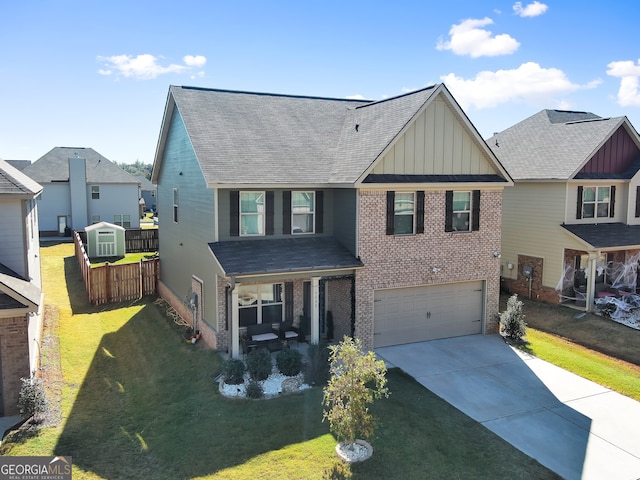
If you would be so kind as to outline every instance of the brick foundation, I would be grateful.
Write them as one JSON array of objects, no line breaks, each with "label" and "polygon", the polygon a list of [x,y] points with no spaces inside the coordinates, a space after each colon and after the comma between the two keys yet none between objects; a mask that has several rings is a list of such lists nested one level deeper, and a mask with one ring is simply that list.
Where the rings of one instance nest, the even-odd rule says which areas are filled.
[{"label": "brick foundation", "polygon": [[18,397],[21,386],[21,378],[30,378],[29,362],[28,322],[28,315],[16,317],[0,318],[0,349],[2,372],[2,386],[3,410],[2,415],[15,415],[19,413],[17,405]]}]

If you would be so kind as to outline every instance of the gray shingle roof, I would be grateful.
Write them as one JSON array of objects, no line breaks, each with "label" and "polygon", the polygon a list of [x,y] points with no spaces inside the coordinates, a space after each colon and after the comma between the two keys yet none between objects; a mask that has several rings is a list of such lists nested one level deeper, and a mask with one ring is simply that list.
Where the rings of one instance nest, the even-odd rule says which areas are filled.
[{"label": "gray shingle roof", "polygon": [[595,248],[634,247],[640,246],[640,225],[629,225],[621,223],[602,223],[598,224],[569,224],[562,225],[565,229]]},{"label": "gray shingle roof", "polygon": [[25,173],[38,182],[45,183],[60,181],[68,181],[69,177],[68,159],[77,157],[86,159],[86,169],[87,183],[93,183],[106,184],[110,183],[119,184],[139,184],[138,180],[132,175],[122,169],[91,148],[81,147],[55,147],[35,162],[23,169]]},{"label": "gray shingle roof", "polygon": [[27,307],[31,306],[36,307],[40,304],[41,298],[41,290],[36,286],[25,280],[4,265],[0,264],[0,298],[0,308],[12,308]]},{"label": "gray shingle roof", "polygon": [[0,159],[0,194],[7,194],[34,197],[36,195],[42,190],[42,186],[40,185],[25,174],[5,161]]},{"label": "gray shingle roof", "polygon": [[210,243],[209,247],[219,262],[227,276],[312,271],[330,270],[363,267],[362,262],[356,258],[345,248],[332,237],[310,237],[305,238],[266,239],[247,241],[231,241]]},{"label": "gray shingle roof", "polygon": [[626,117],[602,118],[590,112],[575,112],[551,110],[542,111],[495,135],[487,140],[489,146],[507,170],[514,180],[549,180],[553,179],[568,180],[591,157],[608,137],[622,124],[626,121]]},{"label": "gray shingle roof", "polygon": [[[366,101],[241,92],[173,86],[170,89],[167,115],[172,115],[171,104],[173,100],[183,121],[206,180],[210,184],[298,184],[351,183],[357,181],[433,95],[440,90],[435,86],[382,101]],[[162,158],[162,138],[157,155]]]}]

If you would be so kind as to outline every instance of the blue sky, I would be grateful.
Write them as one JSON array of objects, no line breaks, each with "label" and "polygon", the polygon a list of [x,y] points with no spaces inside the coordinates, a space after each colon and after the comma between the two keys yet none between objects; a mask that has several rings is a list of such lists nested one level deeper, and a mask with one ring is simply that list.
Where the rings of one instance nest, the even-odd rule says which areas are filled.
[{"label": "blue sky", "polygon": [[461,1],[437,2],[398,0],[392,2],[360,1],[192,1],[171,2],[139,0],[31,0],[23,2],[0,1],[0,158],[36,160],[55,146],[90,146],[112,161],[152,163],[169,85],[184,85],[237,90],[344,98],[383,99],[443,81],[485,139],[545,108],[590,111],[604,117],[625,115],[640,130],[640,42],[636,34],[640,5],[634,2],[536,1]]}]

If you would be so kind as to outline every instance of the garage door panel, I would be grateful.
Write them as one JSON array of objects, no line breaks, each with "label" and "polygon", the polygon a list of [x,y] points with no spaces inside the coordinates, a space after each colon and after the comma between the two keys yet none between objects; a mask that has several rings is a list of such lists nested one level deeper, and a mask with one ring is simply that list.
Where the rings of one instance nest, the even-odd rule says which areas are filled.
[{"label": "garage door panel", "polygon": [[374,296],[374,346],[377,347],[481,333],[484,298],[484,281],[444,284],[375,291]]}]

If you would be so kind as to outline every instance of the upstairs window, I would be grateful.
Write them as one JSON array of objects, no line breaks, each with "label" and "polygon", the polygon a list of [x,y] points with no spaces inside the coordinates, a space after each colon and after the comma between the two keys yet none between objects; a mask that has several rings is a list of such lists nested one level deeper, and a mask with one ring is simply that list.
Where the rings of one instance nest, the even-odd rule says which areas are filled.
[{"label": "upstairs window", "polygon": [[92,215],[91,220],[92,224],[95,224],[100,222],[100,215]]},{"label": "upstairs window", "polygon": [[579,209],[577,213],[577,218],[604,218],[613,216],[613,197],[615,193],[615,186],[582,186],[578,188],[578,195]]},{"label": "upstairs window", "polygon": [[240,236],[261,236],[265,234],[264,226],[265,226],[265,192],[240,192]]},{"label": "upstairs window", "polygon": [[98,185],[93,185],[89,188],[91,188],[91,198],[95,200],[100,198],[100,186]]},{"label": "upstairs window", "polygon": [[410,192],[403,192],[387,191],[386,232],[387,235],[407,235],[424,233],[424,202],[425,196],[424,191]]},{"label": "upstairs window", "polygon": [[295,234],[308,233],[314,233],[315,219],[315,192],[300,192],[292,191],[292,228],[291,233]]},{"label": "upstairs window", "polygon": [[445,203],[446,207],[445,218],[445,232],[467,232],[479,230],[480,221],[479,217],[480,213],[480,190],[472,191],[447,191],[445,195]]}]

